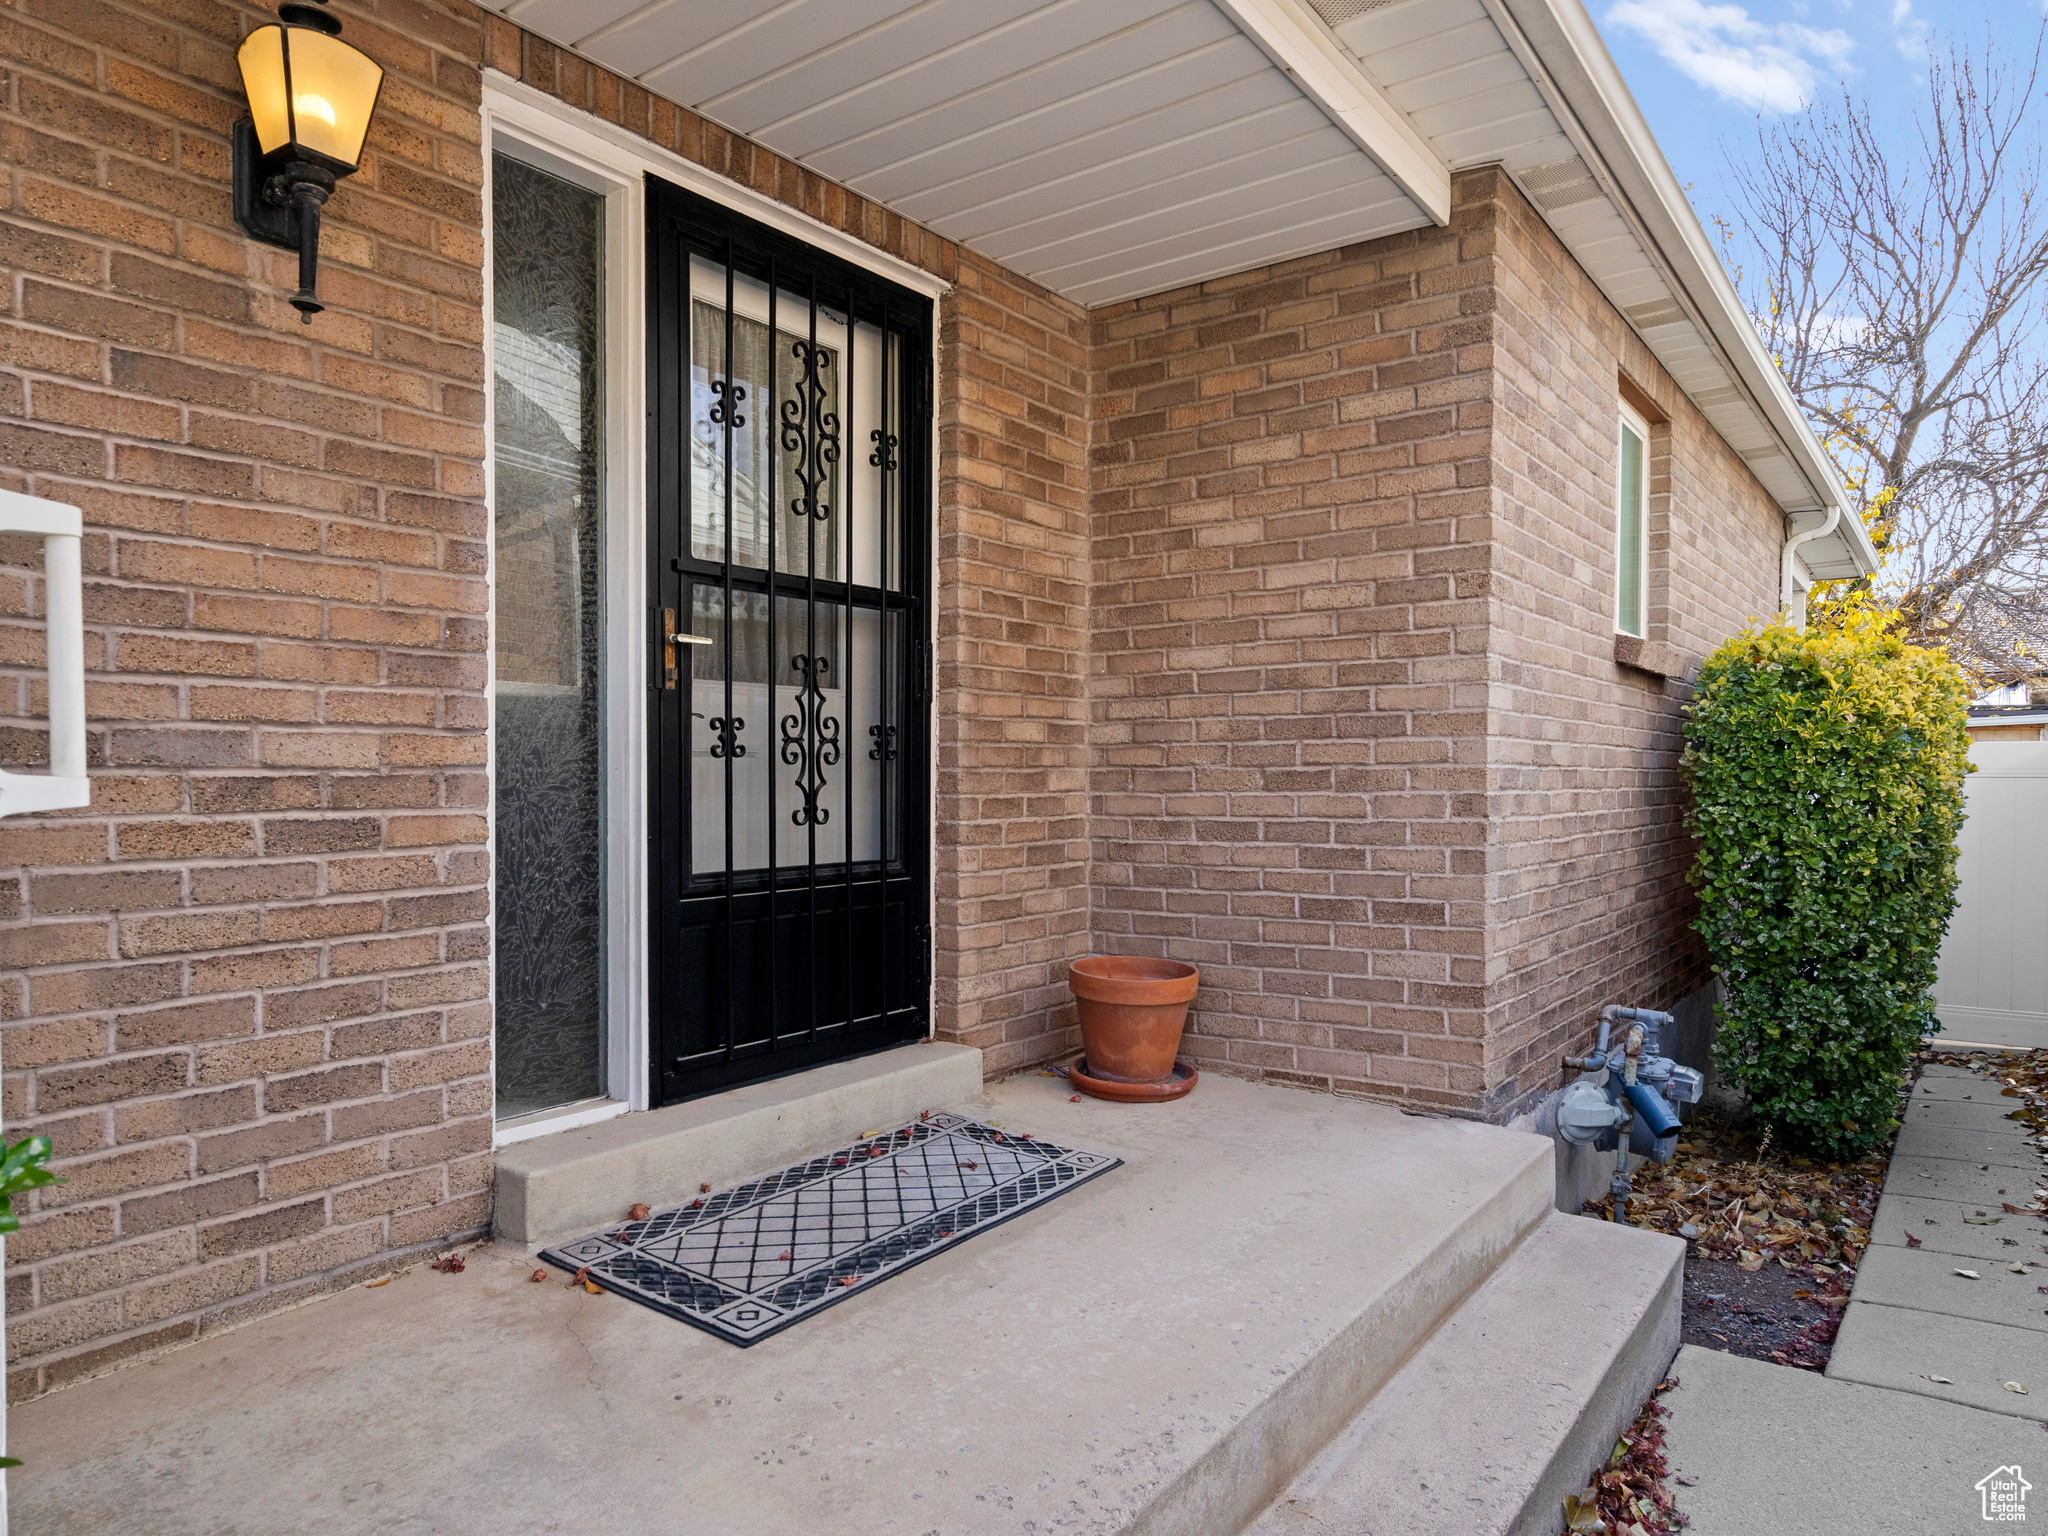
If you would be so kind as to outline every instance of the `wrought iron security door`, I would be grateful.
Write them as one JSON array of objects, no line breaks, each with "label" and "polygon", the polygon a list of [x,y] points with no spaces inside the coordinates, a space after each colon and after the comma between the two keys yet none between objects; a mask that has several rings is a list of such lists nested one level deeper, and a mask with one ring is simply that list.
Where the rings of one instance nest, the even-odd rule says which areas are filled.
[{"label": "wrought iron security door", "polygon": [[671,185],[649,178],[653,774],[654,1070],[661,1103],[925,1035],[930,965],[928,820],[930,301]]}]

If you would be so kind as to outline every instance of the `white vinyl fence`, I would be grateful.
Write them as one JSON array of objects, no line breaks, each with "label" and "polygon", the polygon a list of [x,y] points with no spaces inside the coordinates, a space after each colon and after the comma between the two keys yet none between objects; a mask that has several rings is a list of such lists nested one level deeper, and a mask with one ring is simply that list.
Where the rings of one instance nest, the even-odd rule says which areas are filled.
[{"label": "white vinyl fence", "polygon": [[1959,901],[1941,954],[1936,998],[1946,1041],[2031,1047],[2048,1046],[2048,743],[1991,741],[1972,743],[1971,758],[1977,769],[1967,782],[1967,821],[1960,837]]}]

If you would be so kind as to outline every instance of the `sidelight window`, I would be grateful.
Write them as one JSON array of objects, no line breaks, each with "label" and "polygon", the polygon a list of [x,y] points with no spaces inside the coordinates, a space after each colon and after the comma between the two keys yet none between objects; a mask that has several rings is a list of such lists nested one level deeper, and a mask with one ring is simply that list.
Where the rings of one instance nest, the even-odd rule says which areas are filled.
[{"label": "sidelight window", "polygon": [[602,509],[604,502],[604,196],[502,153],[493,157],[493,343],[494,477],[495,1002],[497,1114],[507,1119],[603,1093]]}]

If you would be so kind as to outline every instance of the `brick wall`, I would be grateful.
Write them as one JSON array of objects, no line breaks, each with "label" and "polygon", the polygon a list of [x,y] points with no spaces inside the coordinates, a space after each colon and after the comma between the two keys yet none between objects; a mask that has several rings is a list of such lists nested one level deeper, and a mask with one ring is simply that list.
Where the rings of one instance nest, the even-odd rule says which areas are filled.
[{"label": "brick wall", "polygon": [[1096,946],[1170,955],[1204,967],[1188,1050],[1212,1063],[1266,1078],[1504,1118],[1557,1082],[1556,1058],[1608,1000],[1670,1005],[1705,978],[1690,934],[1676,768],[1681,687],[1615,661],[1613,621],[1616,400],[1626,374],[1669,421],[1655,430],[1653,640],[1696,657],[1773,602],[1781,520],[1774,506],[1502,174],[1477,170],[1456,177],[1451,227],[1394,237],[1095,312],[1091,468],[1096,507],[1090,689]]},{"label": "brick wall", "polygon": [[[391,73],[364,167],[329,204],[322,285],[330,310],[306,327],[284,301],[295,285],[290,254],[243,240],[229,216],[227,128],[241,110],[232,50],[260,13],[243,6],[34,0],[0,11],[7,215],[0,223],[0,462],[6,486],[83,508],[93,807],[0,826],[5,1093],[8,1132],[50,1135],[65,1179],[7,1244],[10,1392],[18,1396],[322,1290],[332,1277],[486,1223],[489,1179],[485,714],[478,26],[440,5],[396,6],[398,27],[355,11],[349,30]],[[4,557],[6,714],[38,716],[42,595],[33,541],[16,541]],[[13,762],[41,756],[40,735],[17,724],[5,736]]]},{"label": "brick wall", "polygon": [[1088,322],[1084,311],[977,257],[962,252],[957,287],[943,306],[941,337],[939,576],[936,1016],[940,1035],[982,1048],[991,1076],[1054,1056],[1077,1041],[1065,965],[1089,951],[1085,664],[1089,554],[1086,449]]},{"label": "brick wall", "polygon": [[[245,241],[229,217],[227,128],[242,107],[231,50],[271,10],[207,0],[22,0],[0,6],[0,146],[9,203],[0,225],[0,485],[79,504],[85,512],[94,807],[0,826],[0,1044],[8,1134],[51,1134],[67,1186],[31,1199],[23,1233],[8,1242],[9,1392],[17,1398],[359,1279],[487,1224],[490,1123],[484,656],[489,527],[482,500],[481,71],[487,64],[958,284],[942,308],[939,666],[942,761],[936,1011],[940,1034],[988,1047],[992,1070],[1050,1054],[1064,1042],[1063,958],[1087,943],[1082,735],[1086,491],[1082,462],[1086,337],[1082,313],[884,209],[459,0],[342,4],[348,35],[389,71],[364,166],[327,207],[320,316],[307,328],[284,301],[296,283],[289,254]],[[0,548],[0,757],[39,760],[40,554],[27,542]]]},{"label": "brick wall", "polygon": [[1094,378],[1100,393],[1092,447],[1097,512],[1091,686],[1097,944],[1188,959],[1205,971],[1187,1048],[1195,1057],[1280,1081],[1465,1108],[1482,1096],[1486,891],[1491,211],[1471,177],[1458,180],[1451,227],[1384,239],[1096,312]]},{"label": "brick wall", "polygon": [[[1723,638],[1776,608],[1783,516],[1738,456],[1692,404],[1509,181],[1496,177],[1498,302],[1495,327],[1496,561],[1492,650],[1497,660],[1491,728],[1496,879],[1487,914],[1494,976],[1488,998],[1488,1050],[1504,1111],[1555,1085],[1560,1055],[1591,1040],[1593,1013],[1609,1001],[1668,1008],[1707,981],[1707,957],[1689,927],[1695,908],[1684,879],[1693,851],[1683,832],[1678,764],[1686,676]],[[1631,387],[1652,421],[1649,641],[1668,650],[1678,676],[1669,679],[1617,663],[1612,642],[1618,400]]]}]

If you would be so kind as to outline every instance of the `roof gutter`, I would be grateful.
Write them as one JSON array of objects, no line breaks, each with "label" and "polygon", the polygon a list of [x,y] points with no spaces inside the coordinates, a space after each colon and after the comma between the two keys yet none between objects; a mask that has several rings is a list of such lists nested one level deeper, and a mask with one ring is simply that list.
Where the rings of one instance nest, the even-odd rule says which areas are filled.
[{"label": "roof gutter", "polygon": [[1692,207],[1581,0],[1483,0],[1599,178],[1715,345],[1725,365],[1766,421],[1814,494],[1815,507],[1788,512],[1822,512],[1825,526],[1810,529],[1815,538],[1836,533],[1861,575],[1875,574],[1880,559],[1860,518],[1845,514],[1849,500],[1831,464],[1768,354]]}]

